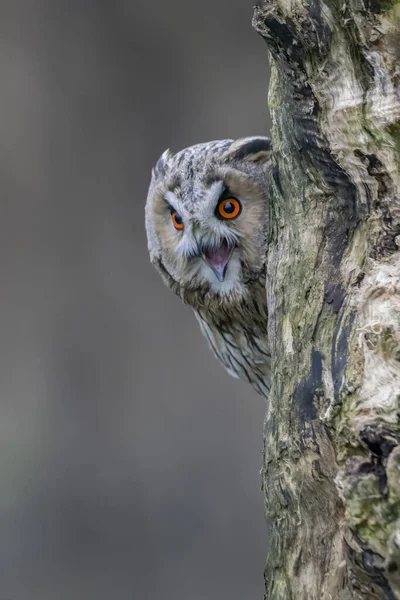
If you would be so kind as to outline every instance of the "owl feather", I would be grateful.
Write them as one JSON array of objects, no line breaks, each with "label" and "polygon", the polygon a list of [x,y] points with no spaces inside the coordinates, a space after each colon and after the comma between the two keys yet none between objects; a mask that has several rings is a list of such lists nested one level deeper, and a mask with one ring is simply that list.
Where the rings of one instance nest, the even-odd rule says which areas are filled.
[{"label": "owl feather", "polygon": [[267,397],[269,392],[270,356],[267,333],[268,319],[265,288],[266,268],[265,264],[268,222],[267,174],[270,167],[271,144],[268,138],[255,136],[234,140],[220,140],[194,145],[174,154],[168,149],[161,156],[153,169],[145,210],[145,220],[150,258],[167,286],[187,304],[192,307],[201,329],[216,357],[231,375],[250,383],[257,392]]}]

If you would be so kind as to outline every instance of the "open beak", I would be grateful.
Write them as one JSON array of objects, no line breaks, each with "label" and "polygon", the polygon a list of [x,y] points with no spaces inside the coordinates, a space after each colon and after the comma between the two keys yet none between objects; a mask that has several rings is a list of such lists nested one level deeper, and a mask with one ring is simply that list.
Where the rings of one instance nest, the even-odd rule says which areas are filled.
[{"label": "open beak", "polygon": [[227,266],[234,250],[235,246],[231,245],[224,239],[219,247],[207,247],[202,250],[202,258],[215,274],[220,282],[224,280],[226,272]]}]

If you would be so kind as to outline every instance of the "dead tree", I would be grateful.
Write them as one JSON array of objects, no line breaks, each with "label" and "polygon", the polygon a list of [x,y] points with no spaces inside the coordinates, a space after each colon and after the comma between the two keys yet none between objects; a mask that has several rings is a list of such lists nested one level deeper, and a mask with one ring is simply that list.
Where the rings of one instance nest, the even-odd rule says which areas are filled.
[{"label": "dead tree", "polygon": [[272,70],[269,99],[273,122],[272,136],[274,153],[270,182],[271,195],[267,294],[273,367],[272,390],[266,414],[262,482],[270,528],[270,550],[265,571],[266,599],[281,600],[400,599],[400,138],[400,5],[391,0],[268,0],[255,10],[254,25],[268,45]]}]

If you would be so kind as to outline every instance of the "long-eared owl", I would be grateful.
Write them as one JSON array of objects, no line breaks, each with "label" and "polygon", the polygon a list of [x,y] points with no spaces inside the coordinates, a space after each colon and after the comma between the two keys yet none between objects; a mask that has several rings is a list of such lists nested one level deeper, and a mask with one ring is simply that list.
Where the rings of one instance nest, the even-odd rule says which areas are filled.
[{"label": "long-eared owl", "polygon": [[269,389],[270,357],[267,334],[267,313],[265,283],[266,236],[268,220],[267,173],[270,163],[270,139],[262,137],[249,137],[237,140],[223,140],[195,145],[173,154],[168,150],[164,152],[153,169],[146,206],[146,227],[150,257],[168,287],[193,309],[202,331],[217,358],[231,375],[248,382],[261,394],[267,397]]}]

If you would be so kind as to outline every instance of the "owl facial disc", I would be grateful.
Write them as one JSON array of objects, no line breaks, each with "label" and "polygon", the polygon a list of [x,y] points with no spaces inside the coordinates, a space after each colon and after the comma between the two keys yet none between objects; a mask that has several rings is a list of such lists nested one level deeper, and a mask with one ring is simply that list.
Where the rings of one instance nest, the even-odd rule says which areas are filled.
[{"label": "owl facial disc", "polygon": [[219,247],[207,247],[203,249],[202,255],[203,259],[206,263],[213,271],[220,282],[224,280],[225,275],[228,264],[234,250],[234,246],[229,244],[225,238]]}]

